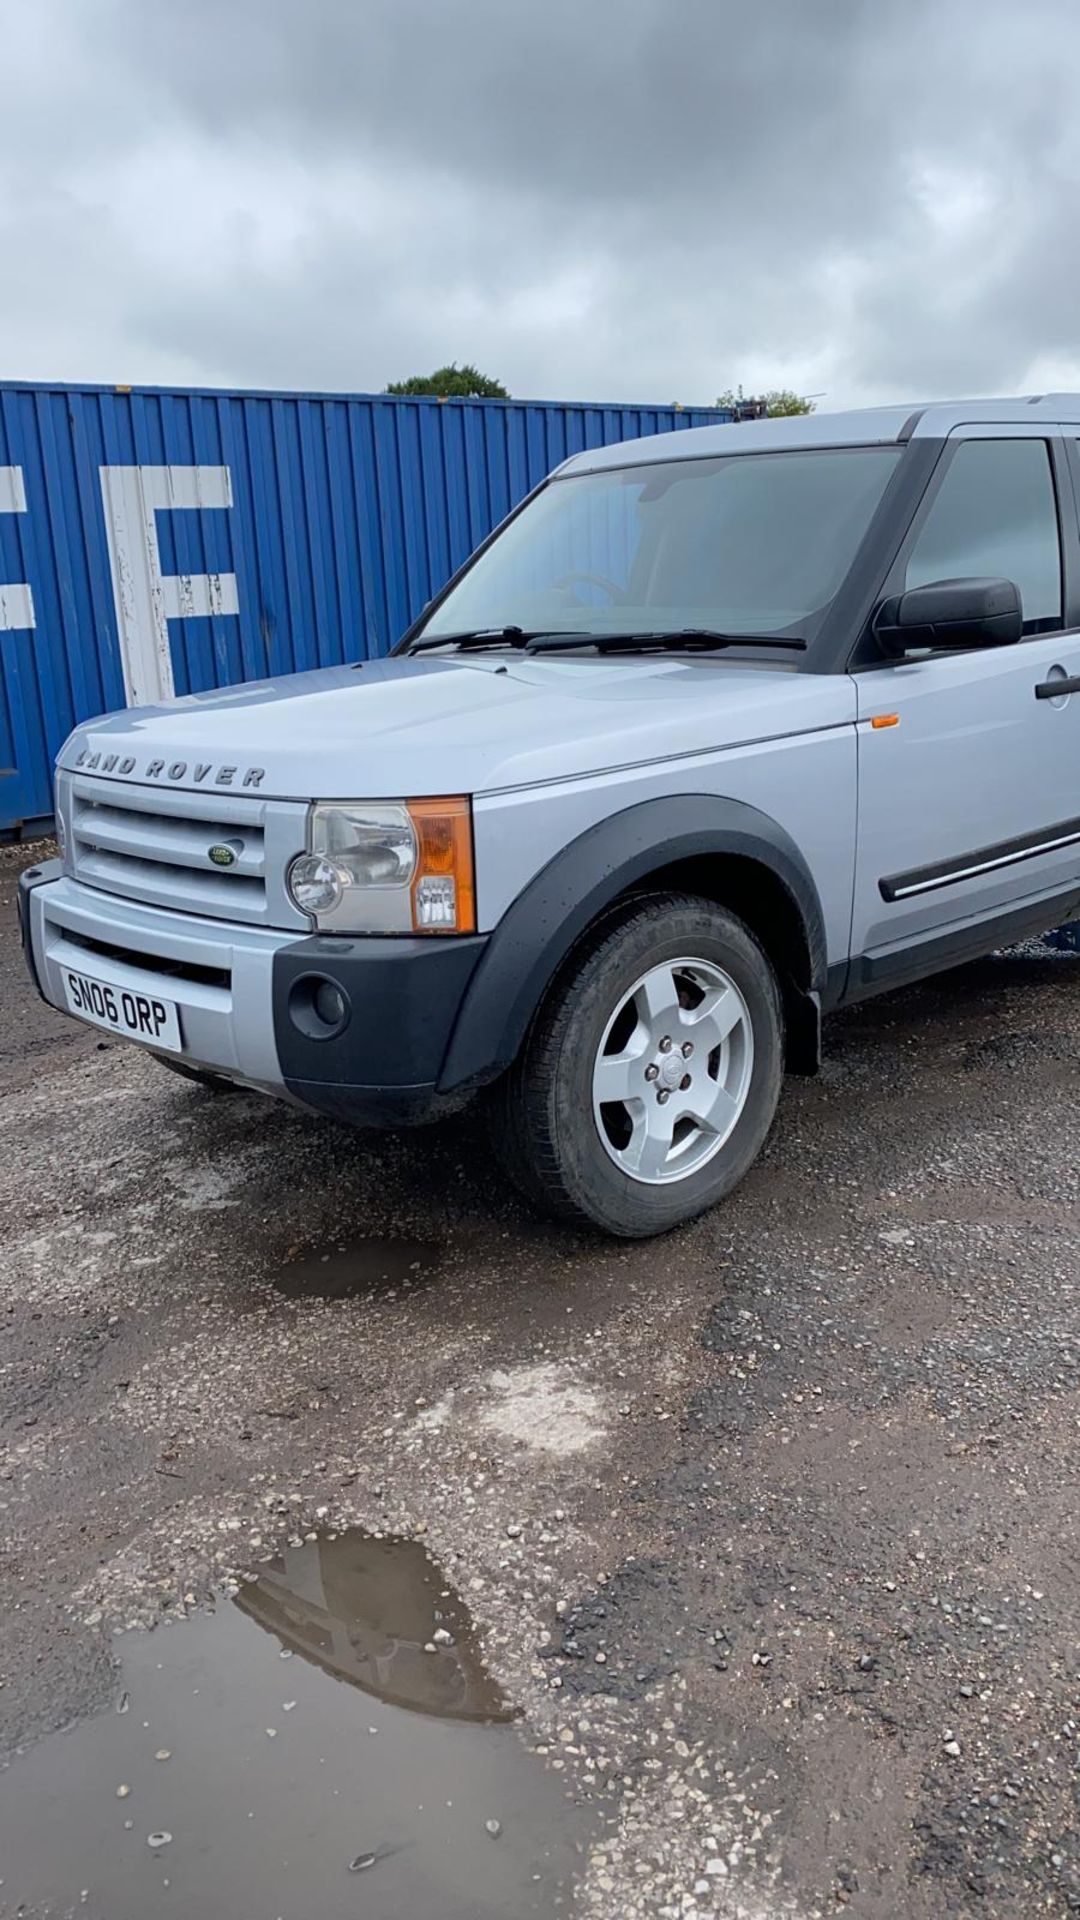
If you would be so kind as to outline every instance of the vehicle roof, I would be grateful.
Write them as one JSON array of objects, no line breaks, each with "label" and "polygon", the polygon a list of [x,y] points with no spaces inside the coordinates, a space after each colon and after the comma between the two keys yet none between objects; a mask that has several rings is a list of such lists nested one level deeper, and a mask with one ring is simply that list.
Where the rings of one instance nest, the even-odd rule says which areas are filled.
[{"label": "vehicle roof", "polygon": [[579,473],[642,463],[748,452],[823,447],[898,444],[913,438],[944,438],[958,428],[970,425],[1080,425],[1080,393],[1059,393],[1004,398],[976,399],[901,405],[721,424],[664,433],[589,450],[569,458],[558,471]]}]

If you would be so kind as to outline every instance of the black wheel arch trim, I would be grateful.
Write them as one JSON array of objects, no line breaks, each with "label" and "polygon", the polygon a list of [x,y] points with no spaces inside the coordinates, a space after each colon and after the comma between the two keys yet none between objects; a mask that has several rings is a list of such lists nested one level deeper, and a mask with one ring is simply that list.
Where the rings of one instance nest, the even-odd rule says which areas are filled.
[{"label": "black wheel arch trim", "polygon": [[708,794],[688,794],[640,802],[598,823],[562,849],[526,886],[494,929],[467,989],[438,1078],[440,1092],[489,1082],[510,1066],[517,1054],[553,977],[591,925],[623,895],[664,868],[705,857],[737,856],[768,868],[787,893],[805,933],[806,962],[790,983],[800,1014],[794,1067],[813,1071],[819,1054],[820,1010],[827,974],[824,920],[818,892],[806,860],[786,830],[765,813],[745,803]]}]

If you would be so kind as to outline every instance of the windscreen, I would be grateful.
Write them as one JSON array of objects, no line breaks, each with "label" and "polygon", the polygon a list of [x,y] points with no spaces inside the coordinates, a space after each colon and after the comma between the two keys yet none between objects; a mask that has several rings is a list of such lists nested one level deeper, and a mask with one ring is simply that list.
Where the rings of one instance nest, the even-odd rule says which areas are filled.
[{"label": "windscreen", "polygon": [[424,625],[424,638],[512,626],[548,633],[663,632],[699,627],[745,634],[807,633],[814,619],[823,614],[845,576],[900,453],[898,447],[867,447],[685,459],[555,478],[498,536]]}]

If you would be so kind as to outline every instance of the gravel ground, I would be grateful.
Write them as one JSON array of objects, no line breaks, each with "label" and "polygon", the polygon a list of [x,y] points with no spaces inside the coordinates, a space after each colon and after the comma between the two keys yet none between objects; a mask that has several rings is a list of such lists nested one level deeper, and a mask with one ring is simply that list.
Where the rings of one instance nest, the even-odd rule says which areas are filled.
[{"label": "gravel ground", "polygon": [[[246,1096],[213,1097],[48,1012],[24,983],[11,909],[20,854],[0,855],[0,1204],[4,1251],[0,1284],[0,1751],[9,1753],[107,1702],[115,1686],[116,1636],[190,1609],[313,1524],[422,1533],[471,1609],[492,1671],[523,1711],[522,1736],[598,1815],[575,1895],[579,1915],[808,1920],[843,1910],[880,1919],[1080,1913],[1080,1534],[1076,1514],[1080,1348],[1078,1281],[1080,958],[1038,950],[999,957],[833,1021],[822,1076],[788,1084],[768,1152],[726,1208],[659,1244],[613,1246],[533,1220],[492,1178],[476,1121],[395,1137],[354,1134]],[[350,1256],[367,1278],[341,1289]]]}]

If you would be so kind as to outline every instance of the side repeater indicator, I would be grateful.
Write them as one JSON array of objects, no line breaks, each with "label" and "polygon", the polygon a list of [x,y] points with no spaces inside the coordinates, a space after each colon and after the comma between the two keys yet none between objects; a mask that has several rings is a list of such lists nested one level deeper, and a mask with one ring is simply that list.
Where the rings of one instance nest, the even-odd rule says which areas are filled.
[{"label": "side repeater indicator", "polygon": [[881,730],[896,727],[900,722],[900,716],[894,712],[889,714],[880,714],[872,716],[870,723],[872,730]]}]

